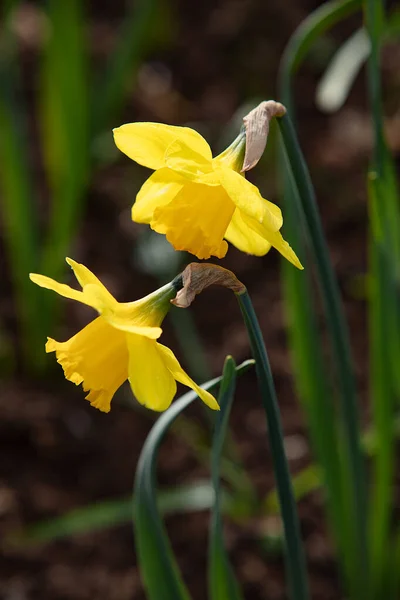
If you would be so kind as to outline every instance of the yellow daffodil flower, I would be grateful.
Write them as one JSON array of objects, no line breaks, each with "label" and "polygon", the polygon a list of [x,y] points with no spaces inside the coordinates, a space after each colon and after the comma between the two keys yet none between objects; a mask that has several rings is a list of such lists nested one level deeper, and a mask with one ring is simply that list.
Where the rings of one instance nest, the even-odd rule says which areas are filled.
[{"label": "yellow daffodil flower", "polygon": [[58,342],[48,337],[46,352],[56,352],[57,361],[61,364],[66,378],[77,385],[82,384],[91,405],[105,412],[109,412],[112,398],[124,381],[128,379],[134,395],[141,404],[155,411],[163,411],[168,408],[176,392],[178,381],[193,389],[210,408],[219,410],[218,404],[212,395],[198,386],[184,371],[171,350],[156,341],[162,333],[160,326],[171,305],[170,300],[177,294],[173,282],[137,301],[128,303],[119,303],[108,291],[92,272],[83,265],[66,258],[83,290],[79,291],[39,274],[30,274],[30,279],[39,286],[52,290],[63,296],[85,304],[95,309],[100,315],[69,340],[65,342]]},{"label": "yellow daffodil flower", "polygon": [[152,229],[165,236],[175,249],[189,251],[200,259],[206,259],[211,256],[224,257],[228,248],[227,240],[244,252],[260,256],[266,254],[272,246],[297,267],[302,268],[297,256],[279,232],[283,222],[281,211],[276,205],[262,198],[258,188],[247,181],[240,171],[243,163],[246,139],[244,132],[221,154],[213,158],[211,150],[205,139],[193,129],[155,123],[138,122],[123,125],[113,130],[116,146],[131,159],[155,171],[140,189],[132,209],[132,219],[137,222],[150,224]]}]

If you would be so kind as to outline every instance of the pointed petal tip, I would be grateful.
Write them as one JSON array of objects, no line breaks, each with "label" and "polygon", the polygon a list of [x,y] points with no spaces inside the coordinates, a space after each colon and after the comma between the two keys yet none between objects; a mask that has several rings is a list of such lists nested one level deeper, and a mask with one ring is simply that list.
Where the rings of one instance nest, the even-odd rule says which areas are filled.
[{"label": "pointed petal tip", "polygon": [[43,282],[47,283],[48,279],[46,276],[36,273],[29,273],[29,278],[32,282],[41,287],[47,287],[47,285]]},{"label": "pointed petal tip", "polygon": [[65,260],[68,265],[69,265],[72,270],[77,266],[79,266],[79,262],[78,264],[76,261],[69,257],[66,257]]},{"label": "pointed petal tip", "polygon": [[210,409],[217,411],[221,411],[220,406],[218,403],[211,394],[210,394],[212,397],[214,401],[214,402],[209,401],[207,404],[208,405]]}]

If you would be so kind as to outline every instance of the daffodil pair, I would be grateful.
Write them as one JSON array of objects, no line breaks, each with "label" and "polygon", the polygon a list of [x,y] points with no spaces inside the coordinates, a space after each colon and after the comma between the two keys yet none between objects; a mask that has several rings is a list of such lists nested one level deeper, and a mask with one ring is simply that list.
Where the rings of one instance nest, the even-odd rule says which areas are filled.
[{"label": "daffodil pair", "polygon": [[[150,123],[131,123],[113,130],[117,147],[133,160],[155,171],[140,189],[132,210],[132,219],[140,223],[147,223],[158,233],[165,234],[168,241],[178,250],[187,250],[202,260],[214,256],[224,258],[228,248],[227,240],[244,252],[255,255],[265,255],[272,246],[298,268],[302,267],[296,255],[280,233],[283,221],[280,209],[262,197],[257,187],[248,182],[241,171],[246,147],[246,133],[242,132],[223,153],[213,158],[209,145],[200,134],[189,128]],[[161,324],[177,291],[172,283],[136,302],[119,303],[87,268],[67,258],[83,291],[79,291],[42,275],[30,274],[32,281],[61,295],[90,306],[100,315],[82,330],[66,342],[57,342],[49,337],[46,347],[47,352],[54,351],[67,379],[78,385],[82,384],[90,404],[105,412],[109,411],[112,398],[124,381],[128,380],[135,396],[140,403],[154,410],[163,411],[169,406],[176,392],[176,380],[193,389],[211,409],[218,409],[218,403],[210,393],[202,389],[185,373],[171,350],[156,341],[162,333]]]}]

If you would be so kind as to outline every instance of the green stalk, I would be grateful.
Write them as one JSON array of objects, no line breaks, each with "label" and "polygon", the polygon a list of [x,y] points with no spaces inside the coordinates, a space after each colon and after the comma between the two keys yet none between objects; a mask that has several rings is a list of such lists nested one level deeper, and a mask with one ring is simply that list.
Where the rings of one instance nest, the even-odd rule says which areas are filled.
[{"label": "green stalk", "polygon": [[[349,579],[353,554],[349,518],[345,507],[342,475],[340,434],[334,407],[331,382],[325,366],[322,342],[317,323],[314,289],[310,269],[300,272],[286,261],[282,261],[282,272],[284,291],[285,310],[287,315],[289,339],[297,392],[306,414],[312,445],[317,460],[322,467],[322,478],[325,485],[327,497],[327,510],[335,542],[338,548],[344,571]],[[299,204],[297,193],[287,167],[284,163],[282,169],[282,177],[284,185],[285,226],[285,236],[291,242],[302,259],[307,253],[306,242],[304,234],[304,215],[298,212]]]},{"label": "green stalk", "polygon": [[341,305],[339,292],[330,261],[329,254],[321,223],[311,179],[299,145],[295,131],[289,116],[285,116],[278,120],[284,144],[286,154],[297,189],[306,224],[326,314],[339,390],[340,405],[344,430],[344,440],[347,456],[350,479],[353,483],[351,517],[354,523],[357,542],[358,579],[360,598],[367,586],[365,574],[368,573],[366,522],[366,487],[364,462],[361,449],[358,412],[354,376],[352,370],[352,360],[346,324]]},{"label": "green stalk", "polygon": [[398,362],[400,358],[400,318],[398,303],[400,224],[399,197],[395,180],[392,159],[387,147],[383,127],[383,111],[381,91],[380,60],[380,49],[384,32],[384,9],[381,0],[367,0],[364,4],[366,25],[371,44],[371,50],[367,65],[369,98],[372,115],[374,135],[374,149],[371,171],[369,177],[370,225],[370,278],[371,282],[370,299],[371,393],[373,419],[378,440],[378,449],[374,459],[374,479],[370,515],[370,543],[371,585],[373,598],[398,597],[387,595],[389,575],[386,565],[391,558],[392,545],[391,538],[391,517],[393,502],[392,493],[395,453],[395,439],[392,425],[395,403],[395,390],[399,394],[398,375]]},{"label": "green stalk", "polygon": [[250,298],[247,291],[237,295],[239,304],[249,336],[253,354],[256,361],[256,367],[263,405],[267,418],[270,443],[277,488],[285,534],[286,560],[286,566],[291,600],[309,600],[309,595],[306,566],[295,500],[290,473],[284,447],[284,439],[276,394],[269,362],[260,327]]},{"label": "green stalk", "polygon": [[[324,360],[324,351],[316,317],[315,294],[310,269],[300,272],[295,269],[286,261],[282,261],[285,309],[288,317],[288,332],[297,390],[307,416],[313,450],[322,469],[322,475],[327,494],[327,510],[332,534],[338,549],[338,556],[343,572],[350,584],[357,578],[355,560],[357,555],[352,516],[348,508],[352,483],[345,471],[346,463],[332,395],[332,388]],[[294,105],[292,95],[292,80],[312,45],[323,33],[354,12],[361,6],[363,0],[334,0],[322,4],[303,21],[290,38],[280,62],[279,75],[280,99],[294,120]],[[307,253],[306,224],[295,184],[285,160],[281,160],[281,171],[284,193],[285,237],[290,240],[298,255],[307,264]]]}]

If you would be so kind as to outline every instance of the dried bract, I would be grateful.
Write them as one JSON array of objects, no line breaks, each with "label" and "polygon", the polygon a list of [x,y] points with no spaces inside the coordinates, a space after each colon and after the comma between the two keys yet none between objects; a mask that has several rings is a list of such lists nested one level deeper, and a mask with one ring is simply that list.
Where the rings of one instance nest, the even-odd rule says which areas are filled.
[{"label": "dried bract", "polygon": [[245,157],[242,171],[247,171],[253,168],[259,161],[265,149],[269,131],[269,123],[273,117],[281,117],[285,115],[286,109],[281,103],[270,100],[261,102],[258,106],[245,116],[243,120],[246,132],[246,146]]},{"label": "dried bract", "polygon": [[238,294],[246,292],[246,288],[237,278],[234,273],[217,265],[209,263],[191,263],[185,269],[182,274],[183,288],[177,293],[176,298],[170,301],[176,306],[182,308],[188,308],[194,300],[195,296],[211,285],[220,285],[228,288]]}]

